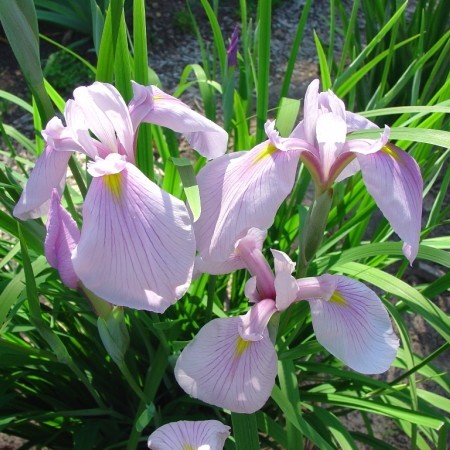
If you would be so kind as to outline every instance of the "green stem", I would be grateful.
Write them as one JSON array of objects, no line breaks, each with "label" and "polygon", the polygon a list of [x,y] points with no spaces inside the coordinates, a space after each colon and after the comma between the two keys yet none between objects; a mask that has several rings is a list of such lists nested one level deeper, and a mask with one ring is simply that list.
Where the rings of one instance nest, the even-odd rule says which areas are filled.
[{"label": "green stem", "polygon": [[331,209],[333,196],[333,191],[331,188],[316,196],[315,200],[309,209],[302,235],[300,241],[299,255],[297,271],[297,277],[303,277],[306,275],[308,266],[311,261],[320,247],[326,227],[327,222],[330,209]]}]

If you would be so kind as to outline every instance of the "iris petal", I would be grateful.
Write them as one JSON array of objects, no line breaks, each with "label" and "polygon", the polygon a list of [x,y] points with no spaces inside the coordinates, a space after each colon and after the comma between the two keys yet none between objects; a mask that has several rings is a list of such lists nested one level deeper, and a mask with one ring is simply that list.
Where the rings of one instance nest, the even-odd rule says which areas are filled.
[{"label": "iris petal", "polygon": [[239,328],[243,323],[241,317],[215,319],[202,328],[194,339],[182,352],[176,364],[175,371],[176,378],[181,387],[191,396],[216,406],[240,413],[252,413],[261,408],[270,396],[274,384],[277,371],[277,355],[265,328],[262,339],[257,341],[244,341],[239,334]]},{"label": "iris petal", "polygon": [[208,420],[204,421],[181,421],[169,423],[162,426],[153,432],[148,439],[148,449],[155,450],[222,450],[225,442],[230,433],[230,428],[215,420]]},{"label": "iris petal", "polygon": [[61,195],[64,189],[67,167],[71,152],[63,152],[56,151],[52,146],[47,146],[44,152],[40,155],[17,204],[14,209],[13,215],[22,220],[38,218],[43,215],[47,214],[53,189],[57,189],[58,194]]},{"label": "iris petal", "polygon": [[[158,312],[162,312],[184,294],[191,280],[195,250],[195,242],[188,213],[184,204],[179,200],[162,190],[148,179],[132,164],[126,163],[122,171],[93,178],[83,208],[83,226],[79,244],[73,256],[75,271],[88,289],[113,304]],[[117,170],[117,161],[111,161],[111,171]],[[116,154],[110,154],[110,159],[121,158]],[[91,165],[91,173],[97,173]],[[102,174],[106,170],[103,163]]]}]

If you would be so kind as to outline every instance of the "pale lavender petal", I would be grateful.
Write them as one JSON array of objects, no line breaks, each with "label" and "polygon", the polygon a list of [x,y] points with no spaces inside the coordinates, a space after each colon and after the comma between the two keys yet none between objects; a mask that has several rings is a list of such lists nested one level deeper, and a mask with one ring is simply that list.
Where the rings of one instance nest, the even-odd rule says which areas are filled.
[{"label": "pale lavender petal", "polygon": [[296,138],[305,139],[309,144],[315,145],[316,141],[316,123],[319,116],[319,107],[318,103],[319,95],[319,80],[316,79],[311,82],[306,91],[304,103],[304,118],[291,133],[291,137]]},{"label": "pale lavender petal", "polygon": [[258,341],[262,340],[269,321],[274,313],[277,312],[275,301],[271,299],[264,299],[254,304],[245,316],[241,316],[242,322],[239,328],[239,334],[244,341]]},{"label": "pale lavender petal", "polygon": [[96,153],[87,153],[81,144],[80,144],[74,136],[71,129],[64,126],[58,117],[53,117],[48,123],[46,127],[42,132],[42,135],[45,140],[47,145],[58,151],[72,152],[77,151],[87,154],[92,157]]},{"label": "pale lavender petal", "polygon": [[270,396],[277,372],[277,355],[266,328],[260,341],[244,341],[239,334],[239,327],[242,323],[242,317],[216,319],[210,322],[202,328],[194,339],[182,352],[176,364],[175,371],[175,377],[182,388],[190,395],[207,403],[239,413],[252,413],[261,408]]},{"label": "pale lavender petal", "polygon": [[246,152],[238,152],[226,155],[210,162],[201,170],[197,177],[202,207],[202,214],[194,224],[198,251],[205,260],[226,261],[234,250],[235,243],[247,234],[248,230],[253,227],[265,230],[271,226],[278,208],[291,191],[294,184],[299,156],[300,152],[290,152],[278,151],[267,141]]},{"label": "pale lavender petal", "polygon": [[282,311],[288,308],[293,302],[315,298],[319,298],[326,301],[330,298],[336,288],[337,278],[332,276],[326,275],[318,277],[308,277],[295,280],[293,276],[286,272],[281,272],[277,274],[275,281],[275,286],[277,294],[276,299],[277,310]]},{"label": "pale lavender petal", "polygon": [[261,232],[258,229],[252,228],[246,236],[238,241],[235,252],[245,264],[245,268],[249,271],[251,275],[256,277],[256,282],[259,298],[274,298],[275,293],[274,286],[274,275],[267,261],[263,255],[261,250],[262,246],[262,241],[254,238],[252,231]]},{"label": "pale lavender petal", "polygon": [[311,310],[313,326],[317,339],[328,351],[341,360],[351,368],[361,373],[370,374],[382,373],[389,368],[396,355],[399,342],[394,332],[387,312],[381,301],[373,291],[358,281],[342,276],[326,275],[322,277],[333,277],[337,280],[336,289],[329,300],[315,299],[309,300]]},{"label": "pale lavender petal", "polygon": [[99,141],[105,145],[111,152],[126,154],[130,162],[134,161],[134,132],[128,108],[120,94],[114,86],[104,83],[97,82],[87,87],[83,86],[75,89],[74,94],[75,101],[81,110],[85,118],[86,123]]},{"label": "pale lavender petal", "polygon": [[360,169],[360,167],[357,159],[353,159],[353,160],[349,162],[336,178],[335,181],[338,182],[342,181],[347,178],[356,174]]},{"label": "pale lavender petal", "polygon": [[155,86],[143,86],[133,82],[134,96],[129,106],[130,113],[135,129],[142,122],[147,122],[169,128],[177,132],[183,133],[191,146],[202,155],[209,159],[215,158],[224,154],[227,150],[228,134],[219,126],[195,111],[178,99],[165,93]]},{"label": "pale lavender petal", "polygon": [[20,198],[14,209],[13,215],[21,220],[34,219],[47,214],[53,189],[57,189],[58,194],[61,195],[64,189],[67,167],[71,152],[60,152],[55,150],[51,146],[47,146],[43,153],[39,156],[27,182]]},{"label": "pale lavender petal", "polygon": [[355,139],[347,141],[344,146],[343,151],[346,152],[351,152],[362,155],[367,155],[375,153],[381,150],[388,143],[390,132],[390,127],[386,126],[380,135],[380,139]]},{"label": "pale lavender petal", "polygon": [[225,442],[230,433],[230,427],[224,425],[220,422],[215,420],[207,420],[205,421],[179,421],[166,424],[160,427],[151,434],[148,439],[148,448],[152,450],[222,450]]},{"label": "pale lavender petal", "polygon": [[331,113],[326,113],[319,116],[317,120],[316,126],[317,142],[318,140],[321,162],[321,168],[324,180],[329,181],[331,169],[337,158],[341,155],[346,138],[346,131],[347,129],[345,121],[340,117]]},{"label": "pale lavender petal", "polygon": [[47,230],[45,241],[45,255],[50,265],[58,270],[62,281],[70,288],[76,289],[79,279],[74,270],[71,259],[72,253],[76,246],[81,236],[76,223],[71,216],[62,206],[60,202],[60,198],[55,188],[51,198],[51,202],[46,226]]},{"label": "pale lavender petal", "polygon": [[288,272],[280,272],[276,275],[274,283],[276,294],[276,305],[278,310],[282,311],[288,308],[291,304],[297,300],[298,292],[298,287],[296,279]]},{"label": "pale lavender petal", "polygon": [[208,259],[206,261],[200,256],[196,256],[194,272],[203,273],[216,275],[221,274],[227,274],[247,267],[247,262],[240,256],[238,249],[240,243],[242,242],[242,245],[247,244],[251,250],[257,250],[261,251],[265,239],[267,235],[267,231],[255,228],[251,228],[243,239],[240,239],[235,245],[235,249],[226,261],[215,261]]},{"label": "pale lavender petal", "polygon": [[260,300],[261,300],[261,298],[258,292],[257,287],[257,283],[256,276],[254,276],[247,280],[247,281],[244,288],[244,292],[245,296],[249,299],[250,302],[256,302]]},{"label": "pale lavender petal", "polygon": [[405,242],[404,253],[411,265],[418,253],[421,225],[423,181],[418,164],[410,155],[392,144],[388,144],[382,150],[372,154],[357,156],[361,169],[365,185],[380,209],[400,238]]},{"label": "pale lavender petal", "polygon": [[345,117],[347,125],[347,131],[348,133],[359,130],[366,129],[375,129],[379,128],[377,125],[366,118],[358,114],[347,111],[345,113]]},{"label": "pale lavender petal", "polygon": [[346,116],[345,105],[343,101],[338,97],[330,90],[326,91],[328,92],[323,92],[319,93],[318,99],[319,109],[324,113],[330,112],[339,117],[345,120]]},{"label": "pale lavender petal", "polygon": [[[184,294],[191,281],[195,250],[195,243],[190,218],[184,203],[164,191],[149,180],[133,164],[127,163],[121,172],[93,178],[83,208],[83,225],[80,242],[73,256],[74,268],[84,285],[98,296],[114,304],[158,312],[162,312]],[[109,154],[112,172],[116,171],[121,155]],[[91,165],[90,172],[95,173]]]},{"label": "pale lavender petal", "polygon": [[282,272],[286,272],[291,275],[295,269],[296,263],[293,262],[289,256],[285,253],[277,250],[271,249],[272,254],[274,259],[275,274],[279,274]]}]

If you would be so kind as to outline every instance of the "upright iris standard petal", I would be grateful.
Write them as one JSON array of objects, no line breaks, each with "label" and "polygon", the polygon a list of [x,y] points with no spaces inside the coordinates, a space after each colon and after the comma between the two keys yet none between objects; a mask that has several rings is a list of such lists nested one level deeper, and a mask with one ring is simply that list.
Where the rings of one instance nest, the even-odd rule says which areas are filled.
[{"label": "upright iris standard petal", "polygon": [[64,189],[67,167],[71,152],[62,152],[56,151],[52,146],[47,146],[44,151],[39,157],[19,200],[14,209],[13,215],[22,220],[39,218],[43,215],[47,214],[53,189],[57,189],[59,195],[61,195]]},{"label": "upright iris standard petal", "polygon": [[209,159],[215,158],[224,154],[227,150],[228,134],[219,126],[195,111],[178,99],[165,93],[155,86],[143,86],[133,82],[134,96],[129,106],[129,108],[135,131],[141,122],[147,122],[166,127],[184,134],[192,148],[196,150],[202,155]]},{"label": "upright iris standard petal", "polygon": [[128,161],[134,162],[134,132],[128,108],[117,89],[109,84],[96,82],[88,87],[83,86],[75,89],[74,94],[75,102],[82,112],[89,129],[93,132],[95,136],[110,152],[126,154]]},{"label": "upright iris standard petal", "polygon": [[254,250],[262,251],[263,243],[267,235],[266,231],[255,228],[251,228],[245,237],[239,240],[235,245],[234,251],[226,261],[213,261],[209,259],[203,260],[202,256],[197,256],[195,262],[195,271],[199,273],[204,273],[216,275],[219,274],[226,274],[231,273],[236,270],[242,269],[248,267],[245,260],[239,252],[239,246],[241,243],[246,245]]},{"label": "upright iris standard petal", "polygon": [[275,350],[265,328],[262,339],[257,341],[246,341],[239,335],[239,329],[243,323],[241,317],[215,319],[202,328],[194,339],[182,352],[176,364],[175,371],[176,378],[181,387],[191,396],[216,406],[240,413],[252,413],[261,408],[270,396],[274,384],[277,371],[277,358]]},{"label": "upright iris standard petal", "polygon": [[405,255],[411,264],[417,255],[419,244],[421,224],[423,183],[420,169],[416,161],[407,153],[392,144],[387,144],[379,151],[368,155],[358,154],[357,156],[366,187],[382,212],[398,235],[405,243],[403,249]]},{"label": "upright iris standard petal", "polygon": [[194,224],[198,251],[204,260],[226,261],[234,250],[235,243],[247,234],[250,228],[268,229],[272,224],[276,213],[280,205],[290,192],[294,184],[299,156],[299,152],[292,151],[279,151],[267,141],[246,152],[238,152],[226,155],[210,162],[200,171],[197,179],[201,197],[202,213],[199,219]]},{"label": "upright iris standard petal", "polygon": [[76,223],[67,211],[62,206],[60,202],[60,198],[55,188],[51,198],[51,204],[48,218],[46,226],[47,228],[47,233],[45,241],[45,254],[48,261],[51,266],[57,269],[63,282],[69,287],[74,289],[77,287],[79,279],[74,270],[73,265],[71,260],[72,254],[80,238],[80,233]]},{"label": "upright iris standard petal", "polygon": [[148,447],[152,450],[222,450],[225,442],[230,433],[230,428],[215,420],[207,420],[205,421],[181,421],[169,423],[160,427],[151,434],[148,439]]},{"label": "upright iris standard petal", "polygon": [[[73,256],[73,262],[75,270],[84,285],[98,296],[114,304],[158,312],[162,312],[184,294],[191,280],[195,250],[195,243],[189,215],[184,204],[158,187],[147,178],[134,166],[126,161],[119,154],[110,154],[104,161],[98,160],[89,167],[89,172],[94,176],[83,207],[83,225],[80,242]],[[106,174],[108,165],[110,166],[110,175]]]},{"label": "upright iris standard petal", "polygon": [[[325,281],[327,285],[335,284],[335,291],[330,295],[325,288],[322,298],[309,298],[313,327],[318,341],[331,353],[341,360],[351,368],[359,372],[367,374],[375,374],[384,372],[389,368],[396,355],[399,342],[393,330],[388,314],[381,301],[373,291],[358,281],[343,276],[323,275],[316,280],[329,278]],[[301,293],[303,280],[299,280],[299,293]],[[312,295],[319,295],[318,291]]]}]

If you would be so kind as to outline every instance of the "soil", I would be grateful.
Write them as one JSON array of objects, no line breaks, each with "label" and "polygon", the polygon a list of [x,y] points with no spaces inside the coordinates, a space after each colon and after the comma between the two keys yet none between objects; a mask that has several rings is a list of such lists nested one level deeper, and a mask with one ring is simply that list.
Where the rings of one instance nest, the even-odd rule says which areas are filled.
[{"label": "soil", "polygon": [[[187,12],[184,0],[160,1],[147,1],[148,34],[149,38],[149,63],[159,76],[165,90],[171,92],[175,89],[185,66],[194,63],[201,63],[200,49],[195,35],[186,23]],[[285,68],[303,3],[301,0],[283,1],[274,11],[272,22],[271,57],[270,107],[275,106],[280,90]],[[314,30],[326,41],[328,31],[329,1],[316,0],[313,4],[298,57],[289,93],[292,98],[302,98],[310,81],[318,76],[318,64],[313,37]],[[0,34],[0,88],[28,100],[29,94],[25,82],[6,39]],[[414,351],[423,357],[428,355],[444,343],[420,316],[408,315],[406,321],[412,341]],[[375,435],[401,450],[406,450],[410,447],[406,438],[398,433],[390,420],[381,416],[372,416]],[[3,121],[17,128],[26,134],[32,134],[33,128],[31,117],[27,115],[18,107],[0,100],[0,113]],[[413,285],[431,281],[442,275],[441,267],[418,262],[406,274],[406,280]],[[221,8],[220,23],[224,36],[230,36],[238,20],[237,3],[230,0]],[[212,43],[212,34],[206,17],[198,3],[193,2],[193,12],[199,24],[199,28],[206,43]],[[78,37],[49,25],[44,25],[42,32],[58,42],[75,41]],[[365,426],[359,413],[355,412],[343,417],[342,421],[349,430],[365,431]],[[0,450],[16,450],[24,441],[0,433]],[[191,90],[183,95],[183,100],[196,107],[200,104],[199,95],[195,90]],[[450,362],[447,354],[440,357],[434,362],[443,370],[450,372]],[[55,50],[50,44],[41,41],[41,54],[44,61]],[[445,310],[449,310],[449,299],[441,296],[435,300],[437,305]],[[427,218],[430,209],[432,194],[424,200],[424,214]],[[393,369],[385,376],[390,380],[398,376],[398,371]],[[83,51],[85,57],[92,58],[92,52],[89,44]],[[424,383],[428,389],[435,390],[435,383]],[[338,39],[335,43],[336,49],[340,48],[341,43]],[[250,11],[250,15],[255,15],[255,11]]]}]

